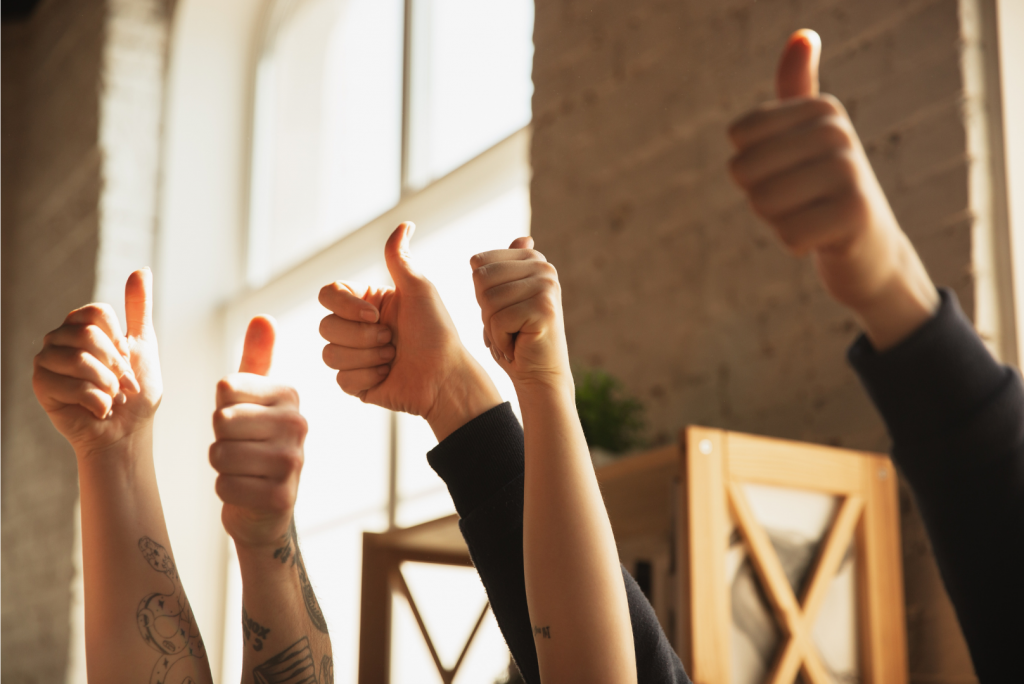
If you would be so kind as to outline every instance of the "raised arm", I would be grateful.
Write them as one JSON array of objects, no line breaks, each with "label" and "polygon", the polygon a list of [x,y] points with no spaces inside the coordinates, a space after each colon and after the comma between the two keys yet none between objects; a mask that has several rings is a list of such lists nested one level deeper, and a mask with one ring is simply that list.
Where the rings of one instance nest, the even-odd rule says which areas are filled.
[{"label": "raised arm", "polygon": [[495,359],[514,381],[523,416],[525,444],[525,472],[523,514],[523,542],[526,591],[542,682],[636,682],[637,673],[628,605],[613,535],[576,410],[561,309],[560,290],[555,270],[540,253],[528,248],[486,252],[471,258],[476,296],[482,310],[485,341]]},{"label": "raised arm", "polygon": [[216,488],[223,503],[222,524],[235,543],[243,583],[243,651],[242,682],[306,682],[326,684],[333,683],[333,657],[327,625],[318,603],[299,548],[293,514],[303,459],[303,444],[307,429],[295,390],[265,377],[270,368],[275,337],[273,320],[259,315],[248,324],[240,370],[217,384],[217,410],[214,416],[215,443],[210,447],[210,462],[218,473]]},{"label": "raised arm", "polygon": [[90,682],[155,682],[203,684],[212,681],[207,656],[171,553],[153,462],[153,418],[163,393],[156,338],[152,323],[152,277],[148,269],[134,272],[127,281],[125,293],[127,336],[123,335],[114,311],[107,304],[91,304],[71,312],[60,327],[48,334],[34,364],[33,385],[37,398],[60,433],[71,443],[77,457],[80,485],[85,605],[87,669]]},{"label": "raised arm", "polygon": [[1014,655],[1024,641],[1024,584],[1024,402],[1024,388],[1018,371],[1000,364],[989,353],[949,291],[939,294],[895,219],[845,111],[835,98],[818,94],[817,74],[820,43],[815,33],[801,30],[790,38],[778,67],[778,100],[762,106],[733,125],[729,133],[737,149],[731,171],[757,211],[795,254],[812,253],[824,285],[837,301],[853,310],[866,332],[850,349],[849,358],[885,421],[893,441],[892,455],[914,492],[946,588],[955,607],[980,681],[1003,682],[1019,678],[1020,665]]}]

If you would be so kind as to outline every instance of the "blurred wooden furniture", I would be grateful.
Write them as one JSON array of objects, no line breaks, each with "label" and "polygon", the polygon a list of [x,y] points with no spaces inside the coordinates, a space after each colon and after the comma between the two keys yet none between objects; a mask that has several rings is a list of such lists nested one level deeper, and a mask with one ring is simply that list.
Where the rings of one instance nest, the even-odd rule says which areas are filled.
[{"label": "blurred wooden furniture", "polygon": [[[731,644],[732,610],[726,565],[730,533],[738,531],[782,636],[764,683],[831,683],[810,632],[830,583],[851,544],[854,551],[856,586],[856,619],[859,680],[865,684],[905,684],[907,677],[906,642],[896,474],[888,456],[691,426],[681,432],[678,443],[623,458],[596,470],[622,560],[651,602],[661,624],[695,684],[731,684]],[[452,516],[411,528],[364,536],[363,582],[359,677],[361,684],[388,682],[391,595],[398,591],[408,599],[429,647],[430,640],[397,568],[403,560],[470,565],[469,555],[457,527],[457,518]],[[750,484],[828,494],[836,499],[834,513],[800,590],[794,591],[764,527],[756,520],[743,488]],[[443,681],[450,682],[455,673],[445,672],[430,646]]]},{"label": "blurred wooden furniture", "polygon": [[409,606],[443,683],[450,684],[456,675],[489,608],[489,604],[484,606],[454,666],[449,669],[444,667],[401,570],[401,564],[406,561],[466,567],[473,567],[469,553],[458,527],[458,516],[452,515],[408,528],[397,529],[382,533],[363,532],[362,576],[358,681],[362,684],[387,684],[390,680],[392,633],[392,602],[395,595],[402,596]]}]

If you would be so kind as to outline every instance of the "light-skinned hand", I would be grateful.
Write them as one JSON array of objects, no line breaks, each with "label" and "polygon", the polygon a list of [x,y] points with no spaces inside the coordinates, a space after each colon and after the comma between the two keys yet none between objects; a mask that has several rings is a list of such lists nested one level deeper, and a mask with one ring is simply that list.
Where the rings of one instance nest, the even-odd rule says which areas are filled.
[{"label": "light-skinned hand", "polygon": [[304,459],[303,446],[308,424],[299,411],[299,398],[296,390],[265,377],[270,370],[276,333],[273,318],[258,316],[251,320],[247,329],[239,372],[218,381],[213,422],[216,441],[210,446],[209,461],[217,472],[216,491],[223,502],[222,521],[225,529],[238,545],[252,548],[278,546],[289,531]]},{"label": "light-skinned hand", "polygon": [[162,384],[156,337],[152,322],[152,275],[148,268],[131,273],[126,283],[125,300],[127,335],[123,334],[113,308],[103,303],[90,304],[70,312],[61,326],[44,337],[44,347],[34,359],[33,388],[38,400],[59,432],[71,443],[79,459],[98,456],[139,431],[150,426],[162,396]]},{"label": "light-skinned hand", "polygon": [[796,255],[812,254],[822,282],[832,297],[856,313],[876,347],[884,348],[896,343],[930,316],[939,303],[937,293],[914,250],[898,224],[843,105],[833,96],[819,94],[818,75],[821,43],[817,33],[802,28],[791,36],[781,56],[776,77],[777,100],[764,104],[730,125],[729,135],[737,152],[729,164],[732,177],[747,195],[753,210],[770,224],[789,251]]},{"label": "light-skinned hand", "polygon": [[524,385],[535,384],[566,386],[572,384],[562,313],[560,287],[556,270],[541,253],[533,249],[533,238],[519,238],[510,249],[489,251],[473,256],[470,261],[477,301],[481,308],[485,342],[497,362],[510,376],[518,390]]},{"label": "light-skinned hand", "polygon": [[401,223],[385,245],[385,258],[394,287],[376,287],[343,281],[333,282],[320,290],[319,302],[332,313],[321,321],[320,334],[328,343],[323,350],[323,360],[327,366],[337,371],[337,381],[342,390],[368,403],[426,418],[438,439],[442,439],[469,420],[500,403],[501,399],[487,375],[462,345],[454,325],[433,284],[415,269],[411,262],[409,243],[414,230],[413,223]]}]

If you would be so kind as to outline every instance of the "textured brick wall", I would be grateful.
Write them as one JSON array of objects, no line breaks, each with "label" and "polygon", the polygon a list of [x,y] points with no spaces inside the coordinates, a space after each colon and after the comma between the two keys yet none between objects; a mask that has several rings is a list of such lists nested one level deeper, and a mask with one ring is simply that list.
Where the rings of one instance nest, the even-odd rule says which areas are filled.
[{"label": "textured brick wall", "polygon": [[[938,284],[953,286],[970,315],[976,294],[971,251],[974,224],[969,206],[960,9],[958,0],[670,0],[537,0],[535,35],[532,230],[539,247],[560,270],[571,355],[576,361],[608,369],[646,404],[652,436],[667,441],[685,424],[702,424],[830,444],[885,450],[889,446],[883,426],[844,359],[857,330],[853,317],[826,297],[809,262],[786,255],[729,180],[725,166],[731,150],[724,132],[729,121],[773,94],[773,76],[778,52],[791,31],[807,25],[823,35],[822,87],[845,102],[896,213]],[[905,495],[904,540],[913,682],[972,682],[972,670],[917,516]]]},{"label": "textured brick wall", "polygon": [[10,682],[64,682],[68,669],[75,535],[74,514],[78,493],[74,455],[37,404],[31,390],[31,361],[45,333],[57,326],[68,311],[93,299],[121,300],[124,280],[131,269],[151,261],[167,10],[163,0],[44,0],[27,21],[2,25],[3,297],[2,454],[3,476],[2,555],[2,680]]},{"label": "textured brick wall", "polygon": [[[66,312],[92,298],[98,245],[101,156],[98,137],[100,79],[105,3],[100,0],[44,1],[28,22],[3,26],[3,275],[3,357],[2,678],[4,682],[63,682],[67,665],[77,475],[73,452],[52,427],[31,392],[31,361],[47,331],[57,326]],[[7,158],[9,144],[16,150],[14,159]]]}]

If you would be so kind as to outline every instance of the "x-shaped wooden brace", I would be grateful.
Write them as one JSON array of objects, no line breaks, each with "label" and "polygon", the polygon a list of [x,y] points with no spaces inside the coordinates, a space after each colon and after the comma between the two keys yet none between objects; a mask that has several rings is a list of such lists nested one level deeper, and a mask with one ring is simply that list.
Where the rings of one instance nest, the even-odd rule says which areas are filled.
[{"label": "x-shaped wooden brace", "polygon": [[400,569],[394,572],[392,579],[396,588],[401,592],[406,599],[428,648],[439,674],[444,684],[451,684],[461,665],[483,621],[490,606],[488,601],[484,606],[454,666],[450,669],[445,668],[442,663],[415,602]]},{"label": "x-shaped wooden brace", "polygon": [[845,497],[817,556],[810,579],[805,585],[799,603],[767,534],[756,520],[740,485],[733,481],[729,486],[729,502],[741,534],[747,544],[752,562],[787,638],[766,680],[766,684],[792,684],[800,670],[811,684],[830,684],[831,678],[821,660],[811,635],[814,622],[832,580],[839,568],[848,548],[863,510],[863,500],[855,495]]}]

